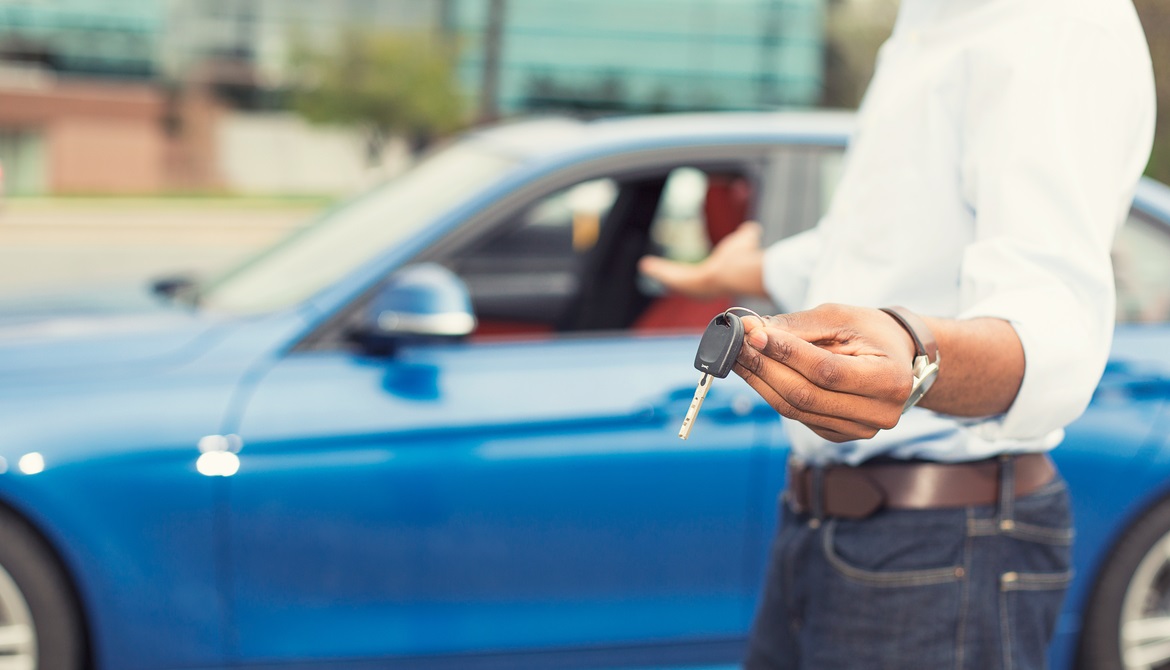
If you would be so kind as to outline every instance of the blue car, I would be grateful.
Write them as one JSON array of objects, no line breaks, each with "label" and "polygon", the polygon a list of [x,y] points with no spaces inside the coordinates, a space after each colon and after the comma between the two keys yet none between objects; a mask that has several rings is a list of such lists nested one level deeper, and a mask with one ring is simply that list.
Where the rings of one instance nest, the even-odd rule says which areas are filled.
[{"label": "blue car", "polygon": [[[332,210],[287,240],[217,279],[160,282],[157,307],[128,314],[8,314],[0,324],[0,668],[642,668],[734,666],[742,654],[774,530],[788,444],[774,412],[735,375],[715,383],[688,441],[676,436],[699,374],[692,367],[699,330],[729,302],[671,297],[636,273],[645,252],[695,260],[746,217],[764,221],[768,243],[814,225],[830,197],[852,122],[848,114],[707,114],[604,121],[536,120],[470,133],[396,178]],[[1144,180],[1115,249],[1119,319],[1113,356],[1092,404],[1055,453],[1076,501],[1076,573],[1050,654],[1054,668],[1170,668],[1170,268],[1170,188]]]}]

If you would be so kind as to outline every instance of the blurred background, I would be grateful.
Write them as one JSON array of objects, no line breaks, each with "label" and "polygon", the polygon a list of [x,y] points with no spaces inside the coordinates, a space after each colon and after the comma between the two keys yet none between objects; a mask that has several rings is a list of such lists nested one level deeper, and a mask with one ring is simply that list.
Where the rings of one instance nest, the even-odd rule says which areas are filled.
[{"label": "blurred background", "polygon": [[[297,227],[334,201],[403,170],[427,148],[470,126],[536,114],[600,115],[793,108],[855,108],[872,72],[875,53],[890,30],[898,7],[895,0],[246,0],[0,0],[0,294],[32,294],[64,283],[134,281],[173,272],[210,273]],[[1170,4],[1163,0],[1136,0],[1157,68],[1162,123],[1148,173],[1170,182]]]}]

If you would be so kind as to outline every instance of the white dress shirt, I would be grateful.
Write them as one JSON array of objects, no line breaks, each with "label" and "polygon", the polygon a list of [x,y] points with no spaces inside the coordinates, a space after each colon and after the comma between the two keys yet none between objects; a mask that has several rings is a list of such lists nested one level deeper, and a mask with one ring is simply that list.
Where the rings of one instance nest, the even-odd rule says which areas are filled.
[{"label": "white dress shirt", "polygon": [[[796,422],[788,422],[795,455],[809,461],[858,463],[878,454],[945,461],[975,460],[1001,453],[1049,450],[1061,441],[1064,427],[1084,411],[1106,364],[1114,322],[1114,288],[1109,250],[1151,149],[1155,112],[1153,76],[1147,44],[1130,0],[903,0],[894,33],[880,51],[877,70],[862,105],[841,180],[829,210],[816,228],[766,250],[764,280],[769,293],[785,310],[799,310],[830,302],[875,307],[900,304],[922,315],[952,318],[997,317],[1012,323],[1022,343],[1027,364],[1020,392],[1007,414],[976,420],[955,418],[915,407],[894,428],[869,439],[834,445]],[[946,351],[941,351],[941,375],[946,376]]]}]

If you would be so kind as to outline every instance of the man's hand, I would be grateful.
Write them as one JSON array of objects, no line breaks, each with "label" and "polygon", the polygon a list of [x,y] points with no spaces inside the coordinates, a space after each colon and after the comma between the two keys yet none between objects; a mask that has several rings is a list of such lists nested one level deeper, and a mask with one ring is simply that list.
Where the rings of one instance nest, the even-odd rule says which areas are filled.
[{"label": "man's hand", "polygon": [[681,263],[654,256],[643,257],[639,264],[640,271],[647,276],[657,280],[673,291],[694,297],[711,297],[730,294],[764,296],[762,260],[764,251],[761,246],[762,230],[759,224],[754,222],[745,222],[713,248],[708,257],[698,264]]},{"label": "man's hand", "polygon": [[[804,423],[820,436],[836,442],[873,437],[878,430],[895,427],[912,388],[913,339],[892,317],[877,309],[824,304],[812,310],[763,318],[744,317],[745,339],[735,370],[780,414]],[[1011,323],[995,318],[952,320],[923,317],[938,342],[942,366],[938,378],[918,405],[945,414],[970,417],[991,416],[1008,412],[1018,393],[1024,376],[1025,360],[1022,345]]]},{"label": "man's hand", "polygon": [[824,305],[808,311],[763,318],[744,317],[745,345],[741,350],[735,370],[780,414],[805,424],[821,437],[836,442],[869,438],[897,424],[913,384],[912,365],[915,345],[907,332],[891,317],[880,310],[839,305]]}]

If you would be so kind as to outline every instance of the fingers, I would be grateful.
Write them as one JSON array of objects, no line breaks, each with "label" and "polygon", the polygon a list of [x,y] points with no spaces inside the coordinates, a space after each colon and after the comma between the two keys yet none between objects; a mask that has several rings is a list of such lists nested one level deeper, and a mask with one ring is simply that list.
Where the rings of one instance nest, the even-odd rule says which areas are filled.
[{"label": "fingers", "polygon": [[785,331],[805,341],[824,347],[830,346],[847,353],[880,353],[879,349],[871,347],[872,343],[859,332],[859,324],[864,324],[869,312],[877,310],[863,310],[845,305],[825,304],[810,310],[767,316],[764,326]]},{"label": "fingers", "polygon": [[660,282],[672,291],[696,297],[708,297],[715,294],[710,283],[707,278],[707,274],[703,266],[677,262],[654,256],[643,256],[639,262],[639,271],[643,274]]},{"label": "fingers", "polygon": [[639,269],[642,274],[660,282],[672,291],[697,298],[706,298],[725,294],[764,295],[762,267],[763,251],[761,247],[762,229],[758,223],[745,222],[712,249],[710,255],[698,264],[681,263],[654,256],[645,256],[639,260]]},{"label": "fingers", "polygon": [[737,364],[734,369],[770,406],[783,416],[803,423],[823,438],[836,442],[870,438],[877,434],[881,427],[830,415],[817,414],[796,408],[767,381],[754,374],[743,366]]},{"label": "fingers", "polygon": [[738,356],[736,371],[782,415],[802,422],[826,439],[837,441],[872,437],[878,430],[891,428],[897,424],[913,384],[912,367],[907,357],[906,336],[899,326],[878,310],[840,305],[823,305],[808,311],[757,318],[744,316],[745,344]]},{"label": "fingers", "polygon": [[[819,387],[786,366],[772,362],[755,371],[739,362],[736,366],[736,371],[767,399],[776,411],[782,415],[805,423],[828,427],[840,430],[839,426],[862,426],[872,433],[878,430],[892,428],[901,417],[901,404],[894,401],[831,391]],[[748,379],[749,375],[768,388],[769,393],[765,393]]]},{"label": "fingers", "polygon": [[[745,324],[746,346],[741,349],[738,361],[758,376],[786,377],[786,371],[792,371],[812,385],[823,390],[872,398],[898,400],[908,397],[912,378],[908,367],[904,370],[893,361],[878,355],[843,355],[813,344],[791,333],[774,328],[756,326],[749,332]],[[769,361],[781,365],[768,365]]]},{"label": "fingers", "polygon": [[[781,415],[805,424],[826,439],[836,442],[873,437],[879,430],[893,428],[898,422],[912,382],[908,370],[895,369],[892,362],[881,356],[840,355],[809,343],[787,332],[770,327],[763,322],[776,323],[770,316],[761,320],[745,316],[746,345],[740,351],[735,371]],[[752,328],[749,333],[746,327],[750,319]]]}]

